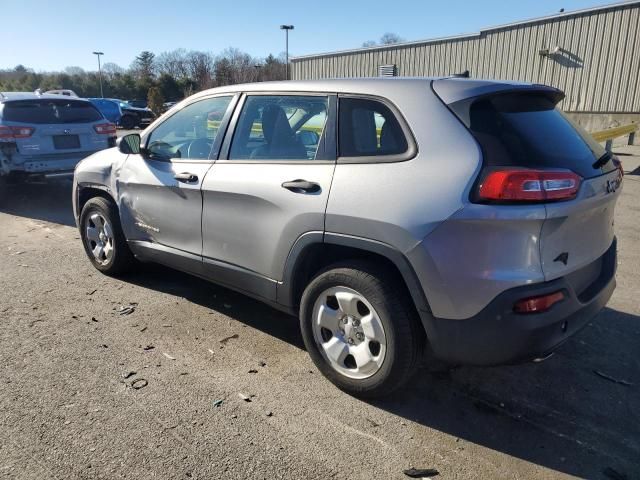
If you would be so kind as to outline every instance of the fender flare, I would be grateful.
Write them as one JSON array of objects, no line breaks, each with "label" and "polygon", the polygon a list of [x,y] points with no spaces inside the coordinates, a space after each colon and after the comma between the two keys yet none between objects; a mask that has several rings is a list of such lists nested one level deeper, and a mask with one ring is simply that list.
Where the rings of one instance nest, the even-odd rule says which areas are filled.
[{"label": "fender flare", "polygon": [[286,261],[282,282],[278,284],[277,293],[277,302],[291,308],[295,308],[294,289],[294,279],[297,269],[300,265],[300,260],[304,258],[305,251],[315,245],[319,244],[345,246],[359,250],[376,254],[386,258],[399,270],[421,319],[426,315],[431,316],[430,308],[424,291],[418,277],[406,256],[400,251],[392,246],[382,242],[361,237],[335,233],[325,233],[319,232],[308,232],[300,236],[291,249]]}]

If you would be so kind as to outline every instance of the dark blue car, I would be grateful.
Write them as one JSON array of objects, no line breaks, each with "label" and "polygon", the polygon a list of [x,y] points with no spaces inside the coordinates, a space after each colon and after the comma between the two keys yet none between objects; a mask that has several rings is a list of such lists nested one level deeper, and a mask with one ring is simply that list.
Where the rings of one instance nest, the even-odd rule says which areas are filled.
[{"label": "dark blue car", "polygon": [[155,116],[151,110],[147,108],[138,108],[132,106],[124,100],[105,98],[89,98],[88,100],[92,102],[104,116],[110,121],[125,129],[132,129],[136,127],[144,128],[155,120]]}]

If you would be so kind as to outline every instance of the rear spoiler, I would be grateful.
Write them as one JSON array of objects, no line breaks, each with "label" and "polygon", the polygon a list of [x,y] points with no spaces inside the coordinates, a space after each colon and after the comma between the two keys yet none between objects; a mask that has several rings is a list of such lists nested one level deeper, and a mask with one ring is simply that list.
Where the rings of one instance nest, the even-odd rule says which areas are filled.
[{"label": "rear spoiler", "polygon": [[432,81],[432,89],[436,94],[460,119],[465,125],[469,126],[469,107],[474,101],[490,96],[511,93],[529,93],[545,96],[555,104],[564,99],[565,93],[556,88],[539,84],[516,83],[481,80],[470,80],[450,77]]}]

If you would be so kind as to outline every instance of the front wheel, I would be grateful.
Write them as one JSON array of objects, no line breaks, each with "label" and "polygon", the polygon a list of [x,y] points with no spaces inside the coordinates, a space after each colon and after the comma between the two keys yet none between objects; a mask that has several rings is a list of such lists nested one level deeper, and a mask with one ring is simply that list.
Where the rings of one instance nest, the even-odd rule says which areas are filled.
[{"label": "front wheel", "polygon": [[395,274],[368,263],[354,261],[331,267],[317,275],[305,289],[301,302],[300,315],[301,329],[306,348],[318,369],[334,384],[349,393],[363,397],[375,397],[389,394],[406,383],[414,372],[418,363],[424,339],[424,334],[406,292],[396,286]]},{"label": "front wheel", "polygon": [[117,275],[126,272],[134,262],[134,258],[128,246],[121,228],[119,216],[115,205],[103,197],[96,197],[87,201],[82,210],[80,218],[80,232],[85,252],[96,269],[108,275]]}]

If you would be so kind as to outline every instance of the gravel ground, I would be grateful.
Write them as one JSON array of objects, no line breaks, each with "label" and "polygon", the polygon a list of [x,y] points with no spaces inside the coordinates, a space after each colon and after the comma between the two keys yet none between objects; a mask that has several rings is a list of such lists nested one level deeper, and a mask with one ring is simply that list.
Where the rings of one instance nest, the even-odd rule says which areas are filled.
[{"label": "gravel ground", "polygon": [[[29,185],[15,190],[12,198],[0,207],[0,478],[31,479],[199,478],[262,479],[405,479],[402,471],[410,466],[436,468],[443,479],[560,478],[570,476],[593,478],[640,478],[640,298],[640,147],[619,147],[627,175],[616,219],[619,247],[618,287],[608,306],[589,326],[544,363],[495,368],[460,368],[444,373],[419,372],[412,386],[383,401],[363,402],[340,392],[316,372],[303,347],[296,320],[238,294],[163,267],[144,266],[126,278],[112,279],[95,272],[85,257],[71,214],[69,184]],[[596,375],[595,370],[632,384],[616,383]],[[134,312],[123,316],[118,309],[131,304]],[[238,394],[252,396],[249,403]]]}]

